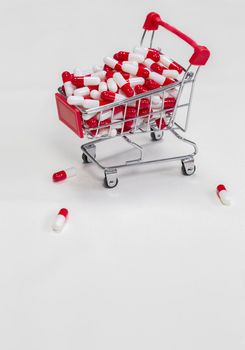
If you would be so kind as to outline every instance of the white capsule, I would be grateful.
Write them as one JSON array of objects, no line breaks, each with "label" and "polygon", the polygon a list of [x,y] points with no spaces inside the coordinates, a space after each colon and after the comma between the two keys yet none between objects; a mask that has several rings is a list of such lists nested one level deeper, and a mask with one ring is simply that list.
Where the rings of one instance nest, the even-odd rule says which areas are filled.
[{"label": "white capsule", "polygon": [[72,81],[68,81],[64,83],[63,82],[64,89],[67,97],[71,96],[72,94],[73,96],[74,88],[74,87],[72,83],[70,82]]},{"label": "white capsule", "polygon": [[94,86],[99,85],[100,81],[100,78],[98,77],[86,77],[86,76],[82,79],[84,79],[84,85],[87,86]]},{"label": "white capsule", "polygon": [[97,113],[87,114],[88,113],[84,113],[83,112],[82,117],[84,121],[88,121],[89,120],[95,116],[96,116]]},{"label": "white capsule", "polygon": [[106,73],[106,71],[102,70],[103,71],[98,71],[94,73],[91,74],[91,77],[99,77],[101,81],[105,79]]},{"label": "white capsule", "polygon": [[122,70],[125,72],[129,73],[133,75],[136,75],[138,70],[138,63],[137,65],[135,64],[124,62],[123,62],[122,66]]},{"label": "white capsule", "polygon": [[75,89],[74,91],[74,95],[77,96],[86,96],[90,94],[90,89],[87,87],[83,87],[81,88]]},{"label": "white capsule", "polygon": [[93,72],[96,72],[104,70],[103,69],[103,67],[99,65],[94,65],[92,68]]},{"label": "white capsule", "polygon": [[128,57],[128,61],[132,61],[131,62],[133,61],[139,63],[143,63],[144,59],[145,58],[141,55],[137,53],[129,53]]},{"label": "white capsule", "polygon": [[96,100],[99,100],[100,98],[101,93],[97,90],[92,90],[90,93],[90,97]]},{"label": "white capsule", "polygon": [[116,83],[120,88],[126,84],[127,82],[121,73],[118,72],[114,74],[113,77],[113,78]]},{"label": "white capsule", "polygon": [[84,76],[90,74],[91,74],[91,70],[87,69],[82,69],[78,67],[75,67],[73,71],[74,76]]},{"label": "white capsule", "polygon": [[113,78],[109,78],[107,81],[108,90],[112,92],[117,92],[118,88],[116,83]]},{"label": "white capsule", "polygon": [[97,116],[97,120],[99,121],[103,121],[107,119],[111,118],[112,114],[112,111],[107,111],[103,113],[98,113]]},{"label": "white capsule", "polygon": [[155,72],[150,72],[149,77],[151,79],[158,83],[158,84],[163,85],[164,81],[165,82],[166,79],[167,78]]},{"label": "white capsule", "polygon": [[144,58],[147,54],[147,49],[142,47],[135,47],[133,51],[135,52],[133,53],[137,53],[143,56]]},{"label": "white capsule", "polygon": [[157,105],[162,104],[162,100],[161,100],[160,96],[156,95],[152,97],[152,103],[153,105]]},{"label": "white capsule", "polygon": [[144,85],[145,81],[145,79],[141,77],[131,77],[133,78],[129,78],[129,80],[128,80],[131,87],[135,87],[137,85]]},{"label": "white capsule", "polygon": [[115,67],[118,63],[118,61],[113,58],[109,57],[104,57],[104,58],[103,60],[106,65],[114,69]]},{"label": "white capsule", "polygon": [[107,91],[108,87],[107,88],[107,83],[105,82],[100,82],[98,89],[98,91],[103,92],[103,91]]},{"label": "white capsule", "polygon": [[174,97],[176,99],[178,95],[178,89],[174,88],[173,89],[167,90],[167,92],[170,97]]},{"label": "white capsule", "polygon": [[162,74],[164,76],[168,78],[176,79],[179,75],[179,72],[176,70],[164,70]]},{"label": "white capsule", "polygon": [[83,101],[82,106],[86,109],[95,108],[100,106],[100,104],[98,100],[83,99],[85,100]]},{"label": "white capsule", "polygon": [[82,96],[77,96],[73,95],[75,96],[69,96],[67,99],[68,104],[72,105],[76,105],[78,106],[83,105],[84,99],[84,97]]}]

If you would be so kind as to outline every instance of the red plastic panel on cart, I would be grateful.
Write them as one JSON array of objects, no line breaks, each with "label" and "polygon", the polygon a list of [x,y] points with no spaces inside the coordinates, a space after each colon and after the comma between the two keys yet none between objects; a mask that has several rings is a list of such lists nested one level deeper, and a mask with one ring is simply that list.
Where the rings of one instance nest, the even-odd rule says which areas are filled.
[{"label": "red plastic panel on cart", "polygon": [[59,119],[82,139],[84,135],[82,127],[82,123],[81,112],[75,107],[68,104],[65,98],[65,97],[58,93],[55,94]]}]

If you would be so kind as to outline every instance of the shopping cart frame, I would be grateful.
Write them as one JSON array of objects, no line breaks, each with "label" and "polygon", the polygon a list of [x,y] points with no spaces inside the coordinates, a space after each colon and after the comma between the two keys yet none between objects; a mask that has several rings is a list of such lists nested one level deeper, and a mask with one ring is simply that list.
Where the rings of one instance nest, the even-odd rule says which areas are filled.
[{"label": "shopping cart frame", "polygon": [[[118,183],[118,169],[130,166],[150,164],[160,162],[181,161],[182,165],[182,171],[184,175],[193,175],[196,169],[194,162],[194,157],[198,151],[196,143],[181,136],[177,130],[186,132],[189,124],[190,112],[191,105],[196,78],[201,66],[206,64],[210,54],[208,49],[204,46],[197,45],[194,41],[178,30],[165,22],[163,22],[158,14],[152,12],[147,15],[146,20],[143,27],[144,31],[141,40],[142,47],[147,31],[151,31],[150,47],[152,48],[155,31],[158,29],[159,25],[170,31],[191,45],[194,49],[194,53],[191,57],[187,69],[183,67],[182,79],[172,84],[131,97],[121,101],[112,103],[99,107],[86,110],[68,105],[62,88],[58,88],[59,92],[56,96],[57,105],[60,119],[81,137],[86,136],[93,140],[86,143],[81,146],[83,163],[95,163],[98,167],[104,171],[104,185],[108,188],[114,188]],[[192,152],[190,153],[157,159],[143,160],[143,147],[130,139],[129,137],[139,133],[150,133],[153,141],[157,141],[161,140],[165,131],[170,131],[179,140],[188,144],[192,147]],[[139,156],[133,160],[129,160],[124,163],[106,166],[96,158],[96,147],[98,144],[115,138],[120,137],[133,147],[138,150]],[[94,128],[90,128],[82,124],[82,116],[84,121],[92,115],[100,115],[99,121],[108,110],[112,111],[111,114],[111,123],[107,127],[108,131],[107,135],[101,136],[101,130],[105,130],[105,126],[99,124]],[[176,102],[174,107],[166,109],[163,103],[161,108],[152,112],[152,97],[159,94],[164,102],[166,95],[171,93],[175,93]],[[150,102],[149,112],[143,117],[139,115],[139,107],[143,98],[148,98]],[[71,126],[69,122],[70,115],[64,120],[61,110],[62,107],[69,108],[71,113],[75,116],[76,124]],[[126,111],[128,107],[138,102],[137,116],[132,118],[126,118]],[[176,119],[177,111],[182,108],[186,108],[186,113],[184,123],[180,124]],[[119,120],[115,119],[115,108],[124,105],[124,118]],[[183,90],[190,83],[189,95],[186,103],[181,103],[180,100]],[[130,121],[134,121],[134,127],[129,131],[124,131],[124,124]],[[114,128],[118,128],[122,124],[121,131],[115,136],[111,138],[110,131]],[[164,120],[164,129],[161,128]]]}]

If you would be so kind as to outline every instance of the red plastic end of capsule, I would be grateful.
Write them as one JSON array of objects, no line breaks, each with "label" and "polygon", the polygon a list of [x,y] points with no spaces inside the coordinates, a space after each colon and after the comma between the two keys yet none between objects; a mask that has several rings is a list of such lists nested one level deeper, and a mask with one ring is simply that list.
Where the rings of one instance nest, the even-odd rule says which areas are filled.
[{"label": "red plastic end of capsule", "polygon": [[149,70],[139,65],[138,67],[137,76],[145,78],[148,78],[150,73]]},{"label": "red plastic end of capsule", "polygon": [[137,116],[137,109],[134,107],[127,107],[126,113],[125,117],[128,118],[133,118]]},{"label": "red plastic end of capsule", "polygon": [[144,93],[148,91],[148,89],[141,85],[136,85],[134,88],[134,89],[136,93],[136,94],[140,94]]},{"label": "red plastic end of capsule", "polygon": [[68,71],[64,71],[62,74],[62,79],[63,83],[70,81],[71,81],[72,76]]},{"label": "red plastic end of capsule", "polygon": [[107,65],[105,64],[103,68],[103,70],[107,72],[112,71],[113,71],[113,69]]},{"label": "red plastic end of capsule", "polygon": [[169,97],[165,99],[164,102],[164,108],[166,109],[173,108],[175,106],[176,100],[176,99],[172,97]]},{"label": "red plastic end of capsule", "polygon": [[131,87],[129,83],[127,83],[121,87],[121,89],[125,94],[127,97],[132,97],[134,95],[134,91]]},{"label": "red plastic end of capsule", "polygon": [[58,172],[57,172],[53,174],[52,178],[54,182],[58,182],[66,179],[67,177],[67,175],[65,171],[63,170]]},{"label": "red plastic end of capsule", "polygon": [[68,210],[69,209],[64,208],[60,209],[60,210],[58,214],[59,215],[61,215],[65,217],[65,219],[68,215]]},{"label": "red plastic end of capsule", "polygon": [[146,58],[150,58],[151,59],[155,62],[158,62],[160,59],[160,53],[157,51],[153,49],[150,49],[149,47],[148,52]]},{"label": "red plastic end of capsule", "polygon": [[222,192],[220,191],[226,190],[226,188],[223,184],[219,184],[216,189],[217,193]]},{"label": "red plastic end of capsule", "polygon": [[104,91],[102,92],[101,93],[101,98],[106,101],[113,102],[114,102],[115,98],[115,93],[110,91]]},{"label": "red plastic end of capsule", "polygon": [[145,82],[144,87],[149,90],[153,90],[161,87],[160,84],[159,84],[153,80],[151,79],[146,79]]},{"label": "red plastic end of capsule", "polygon": [[149,108],[150,104],[150,100],[147,98],[143,98],[139,101],[141,102],[137,101],[136,105],[137,109],[140,102],[139,110],[140,109],[142,109]]}]

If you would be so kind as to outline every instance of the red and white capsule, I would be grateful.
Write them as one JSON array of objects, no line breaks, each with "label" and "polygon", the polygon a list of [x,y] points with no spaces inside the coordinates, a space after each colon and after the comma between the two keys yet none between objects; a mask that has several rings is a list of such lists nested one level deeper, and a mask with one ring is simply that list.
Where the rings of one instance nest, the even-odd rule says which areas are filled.
[{"label": "red and white capsule", "polygon": [[127,62],[123,62],[122,65],[122,69],[123,71],[139,77],[147,78],[149,75],[149,70],[138,64],[134,64]]},{"label": "red and white capsule", "polygon": [[118,72],[114,74],[113,77],[114,80],[118,86],[123,92],[127,97],[132,97],[134,95],[134,91],[128,82],[124,79],[123,75],[119,72]]},{"label": "red and white capsule", "polygon": [[145,79],[141,77],[131,77],[133,78],[129,78],[128,81],[131,87],[133,88],[137,85],[144,85],[145,81]]},{"label": "red and white capsule", "polygon": [[155,72],[166,77],[173,78],[177,78],[179,74],[180,73],[176,70],[172,70],[168,69],[165,67],[157,63],[150,59],[146,59],[144,62],[145,65],[154,72]]},{"label": "red and white capsule", "polygon": [[105,64],[111,68],[117,70],[117,71],[121,71],[121,65],[116,59],[106,56],[108,57],[104,57],[104,59],[103,59]]},{"label": "red and white capsule", "polygon": [[228,192],[226,188],[223,184],[219,184],[216,189],[216,192],[219,198],[223,205],[229,206],[231,204],[231,200]]},{"label": "red and white capsule", "polygon": [[136,47],[135,49],[134,47],[134,52],[142,55],[145,59],[148,58],[152,59],[153,61],[158,62],[160,59],[160,55],[159,51],[156,50],[151,48]]},{"label": "red and white capsule", "polygon": [[180,73],[182,73],[183,69],[179,64],[168,57],[166,55],[162,54],[161,53],[159,61],[166,67],[172,70],[176,70]]},{"label": "red and white capsule", "polygon": [[72,83],[72,75],[67,71],[66,71],[62,73],[62,79],[65,92],[67,97],[68,97],[72,95],[74,91],[74,87]]},{"label": "red and white capsule", "polygon": [[52,227],[54,231],[61,231],[63,228],[67,219],[68,215],[68,209],[64,208],[62,208],[58,213]]},{"label": "red and white capsule", "polygon": [[116,93],[109,91],[105,91],[101,93],[101,98],[106,101],[111,102],[115,102],[124,100],[126,97],[124,95]]},{"label": "red and white capsule", "polygon": [[72,79],[72,84],[79,88],[86,86],[95,86],[99,85],[100,81],[101,81],[99,77],[85,76],[73,76]]},{"label": "red and white capsule", "polygon": [[161,75],[155,72],[150,72],[149,76],[150,77],[148,78],[153,80],[162,86],[168,85],[175,82],[173,81],[175,80],[162,76],[164,75]]},{"label": "red and white capsule", "polygon": [[92,90],[90,93],[90,97],[95,100],[99,100],[101,95],[101,92],[97,90]]},{"label": "red and white capsule", "polygon": [[142,63],[144,61],[144,57],[140,54],[136,53],[132,53],[125,51],[120,51],[113,55],[114,59],[115,59],[119,61],[132,61]]},{"label": "red and white capsule", "polygon": [[70,168],[63,170],[57,172],[52,175],[52,178],[54,182],[59,182],[64,180],[68,178],[76,176],[77,172],[76,168],[74,167],[70,167]]}]

